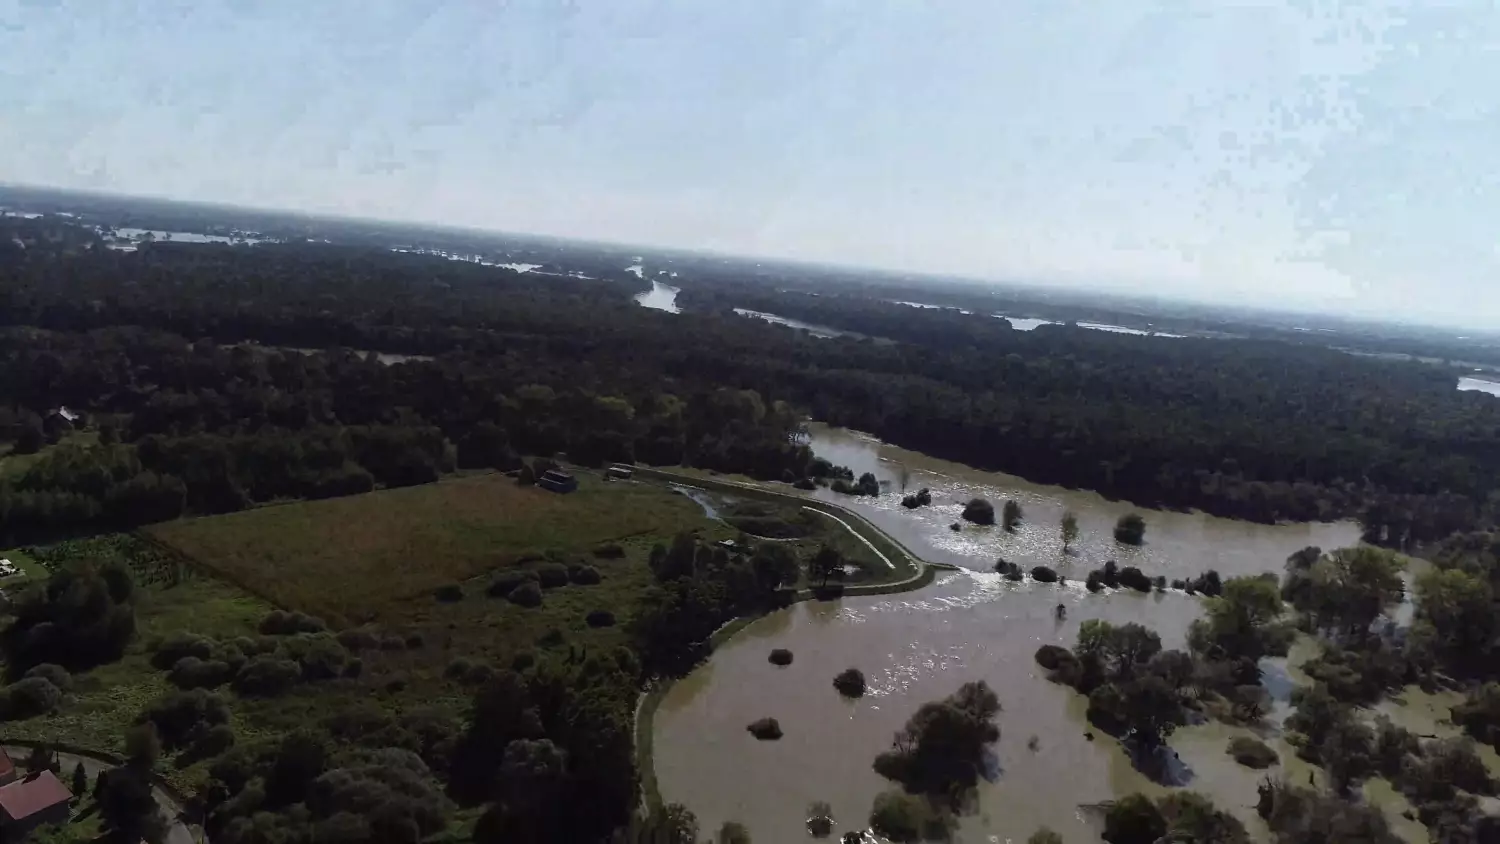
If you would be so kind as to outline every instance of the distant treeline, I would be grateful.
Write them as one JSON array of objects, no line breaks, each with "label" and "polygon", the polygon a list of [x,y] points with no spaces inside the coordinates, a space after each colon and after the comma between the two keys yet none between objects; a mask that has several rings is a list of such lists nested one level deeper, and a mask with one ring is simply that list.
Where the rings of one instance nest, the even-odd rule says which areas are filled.
[{"label": "distant treeline", "polygon": [[[500,269],[373,249],[308,244],[243,247],[158,243],[127,254],[84,245],[20,248],[0,235],[0,400],[14,408],[10,428],[62,404],[116,420],[119,435],[147,471],[183,481],[188,512],[209,509],[206,476],[227,474],[250,501],[362,485],[362,468],[375,484],[414,482],[458,465],[512,465],[515,455],[565,451],[574,459],[679,463],[794,480],[806,471],[807,454],[789,442],[802,412],[944,458],[1152,504],[1264,521],[1362,517],[1370,538],[1397,546],[1436,539],[1488,520],[1486,503],[1500,476],[1500,402],[1457,390],[1442,370],[1272,342],[1148,338],[1061,327],[1018,332],[999,319],[849,297],[776,294],[759,285],[684,284],[680,300],[698,312],[670,315],[634,305],[639,279],[534,278]],[[731,307],[748,307],[896,341],[816,339],[794,330],[732,315]],[[171,466],[143,448],[152,435],[162,439],[219,437],[224,456]],[[347,350],[317,355],[233,346],[252,341],[268,346],[361,349],[435,357],[387,365]],[[398,444],[372,457],[360,436]],[[279,459],[296,469],[247,468]]]}]

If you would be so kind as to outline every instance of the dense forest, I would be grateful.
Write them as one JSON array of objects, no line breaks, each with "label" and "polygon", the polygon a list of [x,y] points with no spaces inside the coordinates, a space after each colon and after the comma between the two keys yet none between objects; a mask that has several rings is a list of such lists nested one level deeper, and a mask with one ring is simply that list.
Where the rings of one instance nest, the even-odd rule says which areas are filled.
[{"label": "dense forest", "polygon": [[[1263,521],[1362,517],[1370,540],[1405,547],[1483,524],[1500,469],[1500,406],[1490,396],[1457,392],[1444,370],[1273,342],[1127,336],[1056,325],[1021,333],[994,317],[845,297],[775,293],[749,286],[687,285],[680,298],[691,312],[675,315],[639,308],[630,299],[644,284],[625,272],[599,279],[527,277],[507,269],[368,248],[312,244],[240,246],[156,243],[134,252],[110,251],[56,220],[6,220],[0,251],[0,436],[26,448],[61,436],[51,412],[62,405],[104,421],[107,442],[87,455],[55,451],[0,493],[17,523],[61,529],[97,518],[117,524],[242,506],[247,502],[421,482],[457,466],[514,466],[516,454],[564,451],[578,461],[628,460],[697,466],[791,480],[805,473],[807,454],[791,442],[802,413],[938,456],[1137,501]],[[882,339],[821,338],[734,315],[731,306],[765,310]]]}]

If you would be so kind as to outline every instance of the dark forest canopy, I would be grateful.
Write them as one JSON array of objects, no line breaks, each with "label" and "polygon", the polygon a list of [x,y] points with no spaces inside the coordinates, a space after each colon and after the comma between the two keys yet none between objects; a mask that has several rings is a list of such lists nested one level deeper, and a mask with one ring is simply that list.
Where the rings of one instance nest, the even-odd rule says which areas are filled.
[{"label": "dark forest canopy", "polygon": [[[803,473],[807,456],[787,443],[801,412],[937,456],[1156,505],[1193,508],[1262,521],[1362,516],[1373,539],[1396,545],[1435,539],[1479,523],[1500,472],[1500,405],[1489,396],[1457,392],[1444,370],[1276,342],[1137,337],[1058,326],[1020,333],[996,318],[846,297],[773,294],[764,287],[687,286],[683,298],[707,311],[672,315],[637,307],[630,299],[644,284],[629,274],[594,280],[525,276],[504,269],[375,249],[309,244],[237,246],[158,243],[127,253],[94,248],[21,248],[0,236],[0,421],[10,439],[60,404],[119,421],[121,437],[156,476],[178,477],[183,463],[150,457],[184,448],[178,440],[209,435],[247,449],[251,440],[287,440],[323,455],[309,473],[368,470],[378,483],[409,481],[457,465],[490,465],[559,449],[596,459],[681,462],[778,479]],[[750,307],[897,341],[827,339],[733,315],[730,306]],[[357,427],[382,443],[387,427],[401,428],[377,472],[349,445],[327,446]],[[387,365],[347,350],[312,356],[236,344],[303,349],[354,349],[434,357]],[[289,494],[279,480],[248,496]],[[141,448],[154,435],[158,452]]]}]

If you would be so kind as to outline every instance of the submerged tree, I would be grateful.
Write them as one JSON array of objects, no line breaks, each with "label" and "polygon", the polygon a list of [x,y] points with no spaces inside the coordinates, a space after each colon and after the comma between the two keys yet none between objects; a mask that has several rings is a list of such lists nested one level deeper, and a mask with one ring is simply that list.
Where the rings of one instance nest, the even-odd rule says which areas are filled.
[{"label": "submerged tree", "polygon": [[910,792],[923,794],[956,806],[977,783],[984,768],[984,753],[1000,738],[1000,728],[993,722],[1001,710],[1000,702],[986,682],[968,682],[950,697],[922,705],[894,738],[891,750],[877,756],[873,767],[883,776],[901,784]]},{"label": "submerged tree", "polygon": [[1062,545],[1065,552],[1069,551],[1079,536],[1079,528],[1077,516],[1070,509],[1062,514],[1060,526]]},{"label": "submerged tree", "polygon": [[985,499],[979,498],[969,500],[962,513],[962,519],[980,525],[995,525],[995,515],[993,505]]},{"label": "submerged tree", "polygon": [[1121,543],[1131,545],[1143,545],[1146,526],[1144,518],[1137,513],[1130,513],[1120,517],[1114,530],[1114,538]]},{"label": "submerged tree", "polygon": [[1008,500],[1003,504],[1002,517],[1002,524],[1004,529],[1008,532],[1014,532],[1022,521],[1023,515],[1021,506],[1014,500]]}]

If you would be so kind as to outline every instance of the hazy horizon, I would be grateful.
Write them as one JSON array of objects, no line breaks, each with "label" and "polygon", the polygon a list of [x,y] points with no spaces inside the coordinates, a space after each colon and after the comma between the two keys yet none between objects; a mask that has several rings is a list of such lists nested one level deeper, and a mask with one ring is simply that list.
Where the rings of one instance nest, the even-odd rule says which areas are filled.
[{"label": "hazy horizon", "polygon": [[1344,3],[1327,15],[1294,3],[1247,11],[1189,3],[1054,4],[961,2],[936,7],[813,0],[719,7],[683,2],[443,4],[238,2],[113,10],[104,16],[88,3],[35,0],[0,9],[0,52],[12,58],[0,94],[0,181],[307,213],[458,227],[1021,285],[1468,327],[1500,318],[1500,250],[1484,222],[1500,211],[1494,173],[1500,172],[1500,111],[1485,82],[1500,61],[1483,48],[1500,34],[1500,18],[1476,2],[1431,9],[1416,3]]}]

